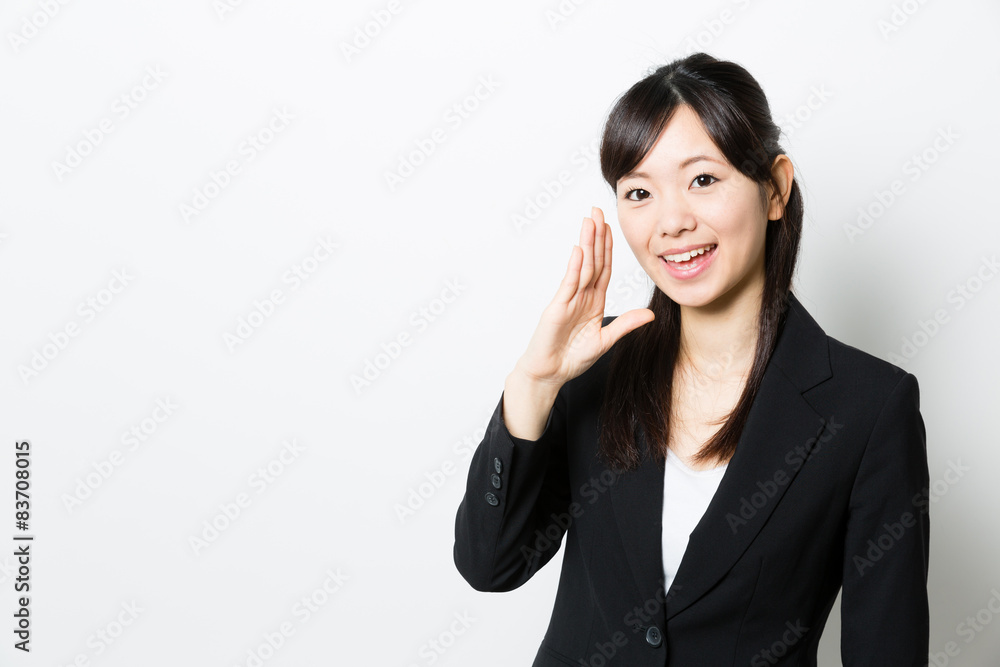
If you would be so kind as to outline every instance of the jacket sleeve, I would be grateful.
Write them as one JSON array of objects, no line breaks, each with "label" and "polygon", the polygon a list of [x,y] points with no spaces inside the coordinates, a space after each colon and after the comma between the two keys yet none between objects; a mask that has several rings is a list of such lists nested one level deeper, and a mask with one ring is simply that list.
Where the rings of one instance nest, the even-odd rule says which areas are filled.
[{"label": "jacket sleeve", "polygon": [[919,389],[916,377],[907,372],[893,389],[876,420],[860,464],[850,497],[846,530],[843,570],[841,655],[844,667],[883,666],[905,667],[926,665],[929,651],[929,609],[927,587],[929,540],[928,488],[929,480],[924,424],[919,409]]},{"label": "jacket sleeve", "polygon": [[531,441],[511,436],[503,419],[503,392],[490,420],[484,437],[472,457],[465,495],[458,508],[455,526],[454,561],[461,575],[475,590],[495,592],[508,591],[521,586],[554,556],[569,525],[568,514],[570,499],[567,461],[565,384],[558,392],[542,434],[537,440]]}]

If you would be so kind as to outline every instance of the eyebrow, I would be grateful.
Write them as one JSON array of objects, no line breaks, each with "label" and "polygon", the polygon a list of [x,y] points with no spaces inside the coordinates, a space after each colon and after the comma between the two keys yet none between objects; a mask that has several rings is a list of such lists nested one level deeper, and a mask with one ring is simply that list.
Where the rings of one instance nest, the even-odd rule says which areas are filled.
[{"label": "eyebrow", "polygon": [[[696,162],[703,161],[711,161],[719,164],[725,166],[725,163],[709,155],[699,154],[687,158],[680,163],[678,168],[683,169]],[[652,178],[647,172],[638,171],[634,171],[626,174],[619,179],[619,182],[628,178]]]}]

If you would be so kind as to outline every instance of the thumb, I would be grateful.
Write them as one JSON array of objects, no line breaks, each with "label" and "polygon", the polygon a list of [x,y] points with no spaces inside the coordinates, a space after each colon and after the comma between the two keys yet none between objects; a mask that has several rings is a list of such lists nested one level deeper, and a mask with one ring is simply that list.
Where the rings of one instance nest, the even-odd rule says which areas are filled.
[{"label": "thumb", "polygon": [[641,308],[628,311],[620,315],[602,329],[602,338],[605,342],[605,350],[609,349],[618,340],[633,330],[650,322],[655,319],[655,315],[652,310],[645,308]]}]

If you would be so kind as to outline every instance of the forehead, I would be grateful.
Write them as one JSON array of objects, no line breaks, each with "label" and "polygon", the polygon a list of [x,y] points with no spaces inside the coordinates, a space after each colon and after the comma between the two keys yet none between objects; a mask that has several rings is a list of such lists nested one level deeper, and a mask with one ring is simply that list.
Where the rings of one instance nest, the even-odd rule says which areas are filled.
[{"label": "forehead", "polygon": [[680,105],[673,114],[652,148],[638,165],[634,171],[671,171],[681,168],[682,163],[690,158],[701,155],[709,157],[725,163],[725,158],[714,143],[697,114],[687,105]]}]

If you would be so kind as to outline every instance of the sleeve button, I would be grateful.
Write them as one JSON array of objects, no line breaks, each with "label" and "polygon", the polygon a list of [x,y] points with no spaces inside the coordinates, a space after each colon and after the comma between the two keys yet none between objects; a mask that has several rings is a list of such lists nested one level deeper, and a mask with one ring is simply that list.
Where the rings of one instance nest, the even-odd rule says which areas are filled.
[{"label": "sleeve button", "polygon": [[501,460],[497,457],[495,457],[494,462],[494,467],[497,474],[501,473],[502,471],[502,464]]},{"label": "sleeve button", "polygon": [[491,477],[491,481],[494,488],[499,489],[501,486],[501,477],[497,474],[493,474]]},{"label": "sleeve button", "polygon": [[495,506],[499,504],[499,501],[496,495],[491,492],[487,492],[485,496],[486,500],[490,505]]}]

